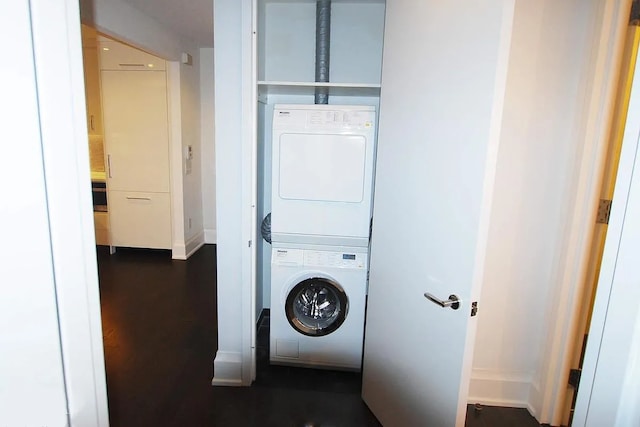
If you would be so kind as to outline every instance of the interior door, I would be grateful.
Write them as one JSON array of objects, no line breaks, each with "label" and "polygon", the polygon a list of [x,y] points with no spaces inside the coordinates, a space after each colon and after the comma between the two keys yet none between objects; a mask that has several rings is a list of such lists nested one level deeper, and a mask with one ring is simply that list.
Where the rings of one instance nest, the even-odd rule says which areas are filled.
[{"label": "interior door", "polygon": [[[477,301],[482,279],[501,117],[514,4],[512,0],[400,0],[387,2],[383,61],[381,101],[369,292],[363,367],[363,398],[384,426],[463,426],[475,331],[472,302]],[[459,298],[459,308],[442,307],[426,298],[425,292],[444,301],[454,294]]]},{"label": "interior door", "polygon": [[[41,125],[42,116],[48,116],[39,103],[36,73],[37,61],[43,57],[34,55],[34,34],[40,34],[44,25],[34,24],[33,2],[23,0],[0,3],[0,26],[12,36],[2,38],[2,51],[12,58],[2,67],[0,109],[2,141],[0,159],[0,192],[4,200],[0,212],[0,234],[5,242],[11,242],[0,247],[0,280],[2,284],[2,296],[0,302],[0,426],[69,425],[69,403],[65,386],[52,248],[47,192],[43,162],[43,135]],[[42,5],[35,1],[36,8]]]}]

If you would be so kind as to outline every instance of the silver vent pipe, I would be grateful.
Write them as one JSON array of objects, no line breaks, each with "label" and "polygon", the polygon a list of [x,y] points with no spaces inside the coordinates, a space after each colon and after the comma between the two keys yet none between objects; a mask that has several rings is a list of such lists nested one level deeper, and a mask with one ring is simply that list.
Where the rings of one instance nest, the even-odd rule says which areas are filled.
[{"label": "silver vent pipe", "polygon": [[[330,52],[331,3],[331,0],[317,0],[316,9],[316,44],[315,67],[315,82],[329,82]],[[315,104],[328,104],[329,92],[329,87],[317,87],[315,91]]]}]

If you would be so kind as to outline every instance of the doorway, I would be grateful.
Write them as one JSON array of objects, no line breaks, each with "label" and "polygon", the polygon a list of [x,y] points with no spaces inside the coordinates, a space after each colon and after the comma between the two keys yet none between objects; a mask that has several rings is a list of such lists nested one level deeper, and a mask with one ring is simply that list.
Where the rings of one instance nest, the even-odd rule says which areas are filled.
[{"label": "doorway", "polygon": [[[103,322],[109,389],[122,397],[128,394],[118,390],[118,379],[131,374],[132,365],[143,371],[139,358],[132,356],[123,345],[148,341],[149,347],[159,351],[161,337],[171,333],[171,326],[184,336],[186,323],[192,328],[207,329],[206,337],[198,339],[202,333],[193,331],[193,343],[180,342],[163,350],[165,369],[172,358],[178,365],[191,357],[185,347],[205,345],[211,352],[215,352],[215,335],[211,345],[211,329],[215,328],[215,248],[205,247],[197,256],[199,269],[208,271],[209,283],[202,278],[203,273],[194,272],[187,259],[204,245],[200,153],[199,56],[196,52],[188,60],[189,64],[162,60],[131,45],[120,42],[118,37],[109,36],[83,25],[83,30],[92,32],[93,51],[94,58],[101,54],[102,66],[94,65],[95,87],[98,92],[98,113],[92,112],[91,102],[87,104],[92,181],[108,182],[109,190],[118,191],[119,184],[113,180],[117,174],[118,164],[131,159],[143,159],[144,165],[134,168],[137,175],[129,180],[137,185],[155,186],[162,180],[163,189],[148,188],[136,190],[126,189],[125,199],[144,206],[149,196],[138,192],[166,193],[165,218],[165,230],[162,244],[123,244],[113,240],[113,227],[107,231],[107,241],[101,240],[100,229],[96,229],[96,243],[103,246],[98,248],[98,261]],[[141,111],[145,113],[153,103],[148,96],[136,104],[131,100],[133,91],[139,91],[141,87],[150,88],[155,95],[161,92],[154,103],[164,105],[164,158],[159,160],[157,147],[141,147],[135,152],[129,144],[120,151],[130,159],[116,160],[110,139],[122,137],[108,127],[113,121],[114,111],[121,123]],[[173,310],[150,326],[150,319],[140,318],[138,327],[125,327],[122,318],[135,324],[135,316],[166,310],[172,303],[184,307],[192,303],[196,308],[190,318],[185,310]],[[197,351],[207,359],[199,359],[199,375],[210,380],[213,354]],[[166,296],[179,285],[191,292],[209,296],[190,301],[186,295],[172,299]],[[124,223],[137,231],[154,217],[143,212],[145,221],[136,225],[132,215],[124,215]],[[125,249],[110,257],[106,246],[153,248],[141,250]],[[149,373],[140,377],[140,384],[151,384],[155,374]],[[117,92],[119,98],[99,96],[106,91]],[[115,53],[125,60],[112,61],[106,56]],[[109,197],[106,204],[107,210],[113,209],[114,197]],[[147,169],[154,166],[163,176],[159,178]],[[133,298],[129,293],[137,288],[138,298]],[[102,127],[102,110],[107,123]],[[94,216],[114,213],[99,211]],[[117,304],[124,313],[113,310]],[[158,230],[157,224],[151,224],[152,230]],[[154,131],[161,126],[149,125]],[[124,82],[129,87],[117,87]],[[119,369],[126,364],[128,371]],[[190,290],[188,283],[196,283]]]}]

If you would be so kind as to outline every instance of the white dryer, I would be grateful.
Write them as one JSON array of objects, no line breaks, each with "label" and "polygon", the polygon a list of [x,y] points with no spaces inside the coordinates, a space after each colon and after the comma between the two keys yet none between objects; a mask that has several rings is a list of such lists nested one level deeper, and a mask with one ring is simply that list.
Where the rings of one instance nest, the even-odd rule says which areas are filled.
[{"label": "white dryer", "polygon": [[375,106],[311,105],[276,105],[274,109],[272,148],[272,200],[271,233],[274,242],[368,247],[375,154]]},{"label": "white dryer", "polygon": [[333,248],[325,249],[293,247],[274,244],[272,251],[272,267],[270,329],[270,362],[276,364],[329,368],[359,371],[361,367],[367,285],[367,250],[360,248]]}]

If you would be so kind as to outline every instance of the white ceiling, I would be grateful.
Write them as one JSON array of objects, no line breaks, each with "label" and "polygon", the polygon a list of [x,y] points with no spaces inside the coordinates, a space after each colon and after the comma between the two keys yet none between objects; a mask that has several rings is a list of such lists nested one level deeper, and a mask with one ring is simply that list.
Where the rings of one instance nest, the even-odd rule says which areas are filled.
[{"label": "white ceiling", "polygon": [[165,26],[173,32],[179,35],[194,40],[199,47],[213,47],[213,0],[188,0],[184,1],[168,0],[123,0]]}]

